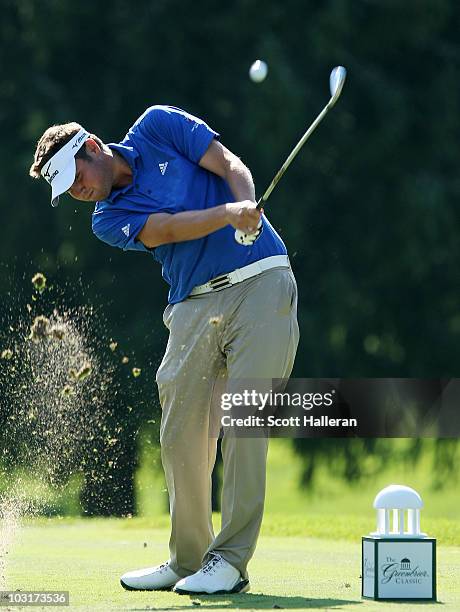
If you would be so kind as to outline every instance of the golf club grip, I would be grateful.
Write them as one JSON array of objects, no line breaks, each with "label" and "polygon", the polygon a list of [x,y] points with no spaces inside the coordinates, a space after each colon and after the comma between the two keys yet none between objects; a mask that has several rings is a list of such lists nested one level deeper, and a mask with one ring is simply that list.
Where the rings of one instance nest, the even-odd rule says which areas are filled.
[{"label": "golf club grip", "polygon": [[266,201],[265,199],[264,201],[263,195],[259,200],[256,207],[257,210],[261,210],[263,207]]}]

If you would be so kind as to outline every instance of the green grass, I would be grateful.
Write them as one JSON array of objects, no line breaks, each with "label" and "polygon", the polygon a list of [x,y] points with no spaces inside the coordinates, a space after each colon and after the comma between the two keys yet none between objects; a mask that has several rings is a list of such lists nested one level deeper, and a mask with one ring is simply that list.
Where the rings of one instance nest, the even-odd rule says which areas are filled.
[{"label": "green grass", "polygon": [[[293,452],[290,439],[272,439],[270,443],[268,456],[266,510],[267,514],[288,515],[316,514],[330,516],[330,520],[340,520],[340,514],[368,517],[373,530],[374,513],[372,503],[377,492],[389,484],[405,484],[413,487],[420,493],[425,503],[425,507],[422,513],[422,529],[428,529],[430,518],[459,519],[459,483],[454,480],[448,481],[443,489],[437,490],[432,487],[433,457],[432,452],[426,452],[420,462],[415,467],[407,462],[394,463],[379,471],[378,476],[367,479],[354,485],[350,485],[323,468],[319,468],[314,489],[310,492],[299,487],[302,469],[301,458]],[[168,506],[166,488],[161,468],[158,447],[143,444],[141,448],[140,467],[136,475],[136,493],[138,513],[142,516],[154,517],[166,512]],[[395,447],[402,447],[409,442],[404,439],[394,441]],[[331,454],[335,450],[331,446]]]},{"label": "green grass", "polygon": [[[299,487],[302,466],[300,457],[294,453],[289,440],[275,439],[270,441],[267,475],[267,492],[266,509],[267,513],[290,514],[314,513],[333,515],[335,520],[341,513],[349,515],[368,516],[374,521],[373,501],[378,491],[390,484],[404,484],[412,487],[420,493],[425,505],[422,514],[422,527],[427,528],[427,520],[433,518],[460,519],[458,470],[447,480],[443,489],[435,489],[432,484],[433,464],[434,459],[432,452],[425,452],[419,463],[415,467],[409,462],[391,463],[376,475],[352,485],[333,475],[324,467],[319,467],[313,491],[309,492]],[[402,439],[393,441],[396,449],[403,447],[412,441]],[[331,453],[335,452],[332,445]],[[366,462],[372,464],[372,459]]]},{"label": "green grass", "polygon": [[[459,470],[453,474],[442,489],[434,489],[432,481],[434,455],[429,450],[424,453],[422,459],[415,467],[408,462],[394,462],[377,471],[377,475],[354,484],[349,484],[323,467],[319,467],[312,492],[299,487],[302,469],[301,458],[293,452],[290,440],[275,439],[270,441],[267,471],[266,513],[281,515],[329,515],[331,520],[342,522],[342,515],[361,517],[366,525],[373,525],[374,517],[372,502],[377,492],[388,484],[399,483],[411,486],[420,492],[425,503],[422,515],[422,528],[428,530],[432,518],[459,519]],[[167,513],[168,500],[158,445],[147,442],[148,435],[140,432],[139,467],[135,475],[136,513],[140,516],[156,519]],[[81,511],[78,500],[83,481],[82,475],[76,473],[64,488],[54,490],[46,486],[26,470],[18,470],[15,475],[17,480],[21,482],[21,489],[31,499],[42,499],[40,504],[49,514],[72,515],[78,516]],[[394,440],[395,448],[407,446],[407,440]],[[0,477],[0,493],[6,485]],[[372,464],[372,458],[366,458],[366,464]],[[331,454],[335,449],[331,445]]]},{"label": "green grass", "polygon": [[[422,605],[427,610],[438,609],[440,604],[411,604],[365,601],[360,597],[360,539],[351,535],[362,531],[361,525],[350,523],[346,540],[331,538],[335,523],[326,528],[324,517],[294,518],[292,522],[291,535],[278,535],[290,531],[286,523],[279,524],[279,517],[268,515],[250,571],[252,589],[249,594],[230,596],[181,596],[170,593],[146,593],[126,592],[119,585],[118,576],[126,570],[152,565],[163,561],[168,557],[167,544],[169,534],[165,518],[149,521],[145,519],[43,519],[28,522],[20,532],[10,552],[6,569],[7,587],[13,589],[70,590],[71,610],[140,610],[163,609],[176,610],[197,608],[193,601],[208,610],[230,609],[272,609],[274,605],[294,609],[381,610],[416,610]],[[441,543],[438,549],[438,598],[444,610],[460,610],[460,546],[445,546]],[[311,537],[312,533],[328,537]],[[148,527],[149,522],[155,523],[155,528]]]},{"label": "green grass", "polygon": [[[353,542],[359,541],[361,536],[369,534],[375,527],[373,519],[351,515],[340,515],[332,521],[330,515],[313,514],[303,515],[289,515],[265,513],[261,532],[261,536],[280,537],[307,537],[332,540],[343,540]],[[87,524],[97,524],[99,520],[104,524],[111,522],[123,531],[135,530],[164,530],[169,528],[169,516],[162,515],[153,518],[109,519],[86,519]],[[430,536],[435,537],[444,546],[460,546],[460,522],[449,519],[431,519],[426,522],[426,530]],[[26,526],[45,526],[52,524],[72,526],[81,524],[82,519],[74,517],[54,519],[43,518],[23,521]],[[214,513],[213,520],[215,532],[219,530],[220,515]]]},{"label": "green grass", "polygon": [[[408,484],[419,490],[425,502],[421,529],[438,540],[438,598],[445,610],[460,610],[460,531],[458,487],[454,481],[441,490],[434,490],[431,484],[431,457],[429,453],[416,468],[404,463],[388,466],[375,477],[352,487],[323,469],[319,470],[316,488],[312,493],[298,488],[302,465],[286,440],[271,440],[269,452],[266,509],[259,545],[250,567],[252,589],[250,594],[227,597],[192,597],[183,597],[168,593],[127,593],[120,588],[118,578],[124,571],[160,563],[168,558],[169,518],[166,513],[167,499],[157,447],[144,445],[136,478],[137,517],[130,519],[82,519],[77,517],[28,519],[6,557],[7,586],[12,589],[70,590],[71,610],[175,610],[201,608],[210,609],[271,609],[275,606],[295,609],[394,610],[439,609],[439,604],[379,603],[360,599],[360,537],[375,529],[375,512],[372,507],[374,496],[383,487],[392,483]],[[78,510],[78,492],[81,481],[76,477],[64,491],[46,493],[31,480],[28,487],[30,495],[43,496],[53,511],[76,514]],[[219,518],[216,514],[214,518],[217,531]]]}]

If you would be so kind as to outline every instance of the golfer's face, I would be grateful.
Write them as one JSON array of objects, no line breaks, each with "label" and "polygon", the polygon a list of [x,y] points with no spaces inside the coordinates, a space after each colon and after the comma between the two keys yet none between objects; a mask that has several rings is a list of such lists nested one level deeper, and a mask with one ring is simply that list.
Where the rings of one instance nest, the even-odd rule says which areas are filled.
[{"label": "golfer's face", "polygon": [[68,192],[72,197],[78,200],[91,202],[105,199],[110,193],[112,186],[108,171],[103,162],[99,158],[94,158],[90,161],[76,158],[76,173],[75,180]]}]

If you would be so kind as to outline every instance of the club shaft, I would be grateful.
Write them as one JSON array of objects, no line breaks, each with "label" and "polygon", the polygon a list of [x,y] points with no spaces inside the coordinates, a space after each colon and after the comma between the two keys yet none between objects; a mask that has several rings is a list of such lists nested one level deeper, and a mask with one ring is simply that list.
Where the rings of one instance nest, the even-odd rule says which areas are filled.
[{"label": "club shaft", "polygon": [[302,147],[328,112],[335,102],[335,98],[331,98],[327,105],[323,109],[313,122],[293,149],[284,163],[273,179],[269,186],[263,195],[259,200],[257,205],[257,209],[261,209],[284,174],[287,169]]}]

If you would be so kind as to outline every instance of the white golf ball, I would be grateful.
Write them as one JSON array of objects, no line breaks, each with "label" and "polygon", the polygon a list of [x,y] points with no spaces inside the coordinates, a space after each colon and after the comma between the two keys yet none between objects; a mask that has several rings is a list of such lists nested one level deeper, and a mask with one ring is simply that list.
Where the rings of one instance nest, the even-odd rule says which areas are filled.
[{"label": "white golf ball", "polygon": [[249,72],[250,79],[254,82],[259,83],[263,81],[266,77],[268,72],[268,67],[265,61],[260,60],[256,60],[251,66]]}]

